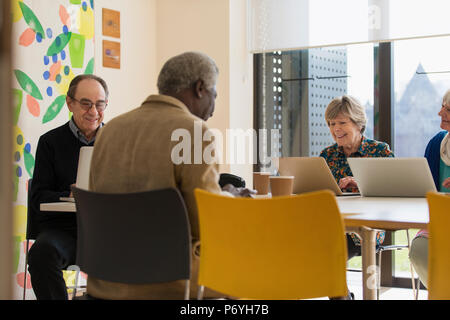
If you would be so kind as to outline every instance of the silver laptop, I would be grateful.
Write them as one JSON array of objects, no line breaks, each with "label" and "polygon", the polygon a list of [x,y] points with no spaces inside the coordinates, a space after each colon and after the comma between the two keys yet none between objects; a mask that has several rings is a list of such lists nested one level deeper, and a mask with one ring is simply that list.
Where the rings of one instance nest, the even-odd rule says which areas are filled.
[{"label": "silver laptop", "polygon": [[[90,146],[82,147],[81,146],[80,151],[77,171],[76,184],[77,188],[88,190],[89,186],[89,177],[91,161],[93,150],[94,147]],[[61,197],[60,200],[65,201],[74,202],[74,197]]]},{"label": "silver laptop", "polygon": [[280,175],[294,176],[293,193],[296,194],[321,190],[328,189],[334,192],[337,196],[350,195],[358,195],[358,193],[352,193],[342,192],[332,174],[324,158],[320,157],[281,157],[279,160],[279,167],[278,171]]},{"label": "silver laptop", "polygon": [[428,163],[425,158],[346,158],[349,164],[362,196],[399,197],[425,197],[428,191],[436,191],[436,189]]}]

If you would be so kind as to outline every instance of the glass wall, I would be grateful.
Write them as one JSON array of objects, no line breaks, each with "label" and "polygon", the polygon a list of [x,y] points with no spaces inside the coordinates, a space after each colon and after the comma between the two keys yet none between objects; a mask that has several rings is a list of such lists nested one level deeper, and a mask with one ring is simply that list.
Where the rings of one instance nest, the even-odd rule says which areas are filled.
[{"label": "glass wall", "polygon": [[[257,104],[255,112],[257,116],[256,129],[276,129],[280,130],[281,141],[272,157],[285,156],[318,156],[324,148],[334,143],[329,132],[324,116],[325,108],[334,97],[350,94],[359,100],[366,108],[369,120],[367,127],[366,136],[373,139],[374,125],[373,99],[374,81],[373,44],[339,47],[318,48],[296,51],[276,51],[255,56],[257,70],[256,74],[257,88]],[[266,145],[271,145],[269,140]]]}]

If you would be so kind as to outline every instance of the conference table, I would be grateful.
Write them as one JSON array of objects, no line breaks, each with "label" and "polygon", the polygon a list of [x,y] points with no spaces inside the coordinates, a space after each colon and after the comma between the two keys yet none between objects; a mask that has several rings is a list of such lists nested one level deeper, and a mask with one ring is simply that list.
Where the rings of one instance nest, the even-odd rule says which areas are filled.
[{"label": "conference table", "polygon": [[[343,218],[347,232],[353,232],[358,234],[362,240],[361,242],[363,299],[368,300],[375,300],[377,291],[376,244],[376,233],[380,230],[388,230],[393,231],[405,229],[427,229],[429,220],[429,211],[426,198],[377,197],[345,196],[340,197],[336,197],[337,203]],[[59,202],[57,203],[43,203],[40,207],[41,211],[53,211],[76,212],[76,207],[74,202]]]}]

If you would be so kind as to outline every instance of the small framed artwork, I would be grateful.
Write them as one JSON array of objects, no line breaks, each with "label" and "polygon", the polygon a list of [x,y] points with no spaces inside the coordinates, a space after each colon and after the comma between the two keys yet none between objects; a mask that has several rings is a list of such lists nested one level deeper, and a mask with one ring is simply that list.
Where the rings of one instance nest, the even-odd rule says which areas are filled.
[{"label": "small framed artwork", "polygon": [[120,38],[120,13],[121,12],[113,10],[104,8],[102,10],[102,25],[103,35],[118,38]]},{"label": "small framed artwork", "polygon": [[103,40],[103,65],[104,67],[120,69],[121,51],[119,42],[110,41],[106,40]]}]

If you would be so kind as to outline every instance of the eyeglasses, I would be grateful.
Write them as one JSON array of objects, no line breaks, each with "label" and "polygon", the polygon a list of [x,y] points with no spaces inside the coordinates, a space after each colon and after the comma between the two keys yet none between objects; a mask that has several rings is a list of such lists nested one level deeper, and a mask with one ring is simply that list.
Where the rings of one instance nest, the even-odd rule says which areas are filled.
[{"label": "eyeglasses", "polygon": [[70,97],[70,98],[79,103],[81,107],[84,111],[88,111],[95,105],[97,112],[102,112],[106,109],[107,105],[107,102],[103,101],[98,101],[95,103],[87,99],[78,100],[72,97]]}]

